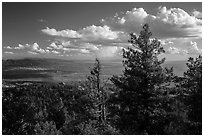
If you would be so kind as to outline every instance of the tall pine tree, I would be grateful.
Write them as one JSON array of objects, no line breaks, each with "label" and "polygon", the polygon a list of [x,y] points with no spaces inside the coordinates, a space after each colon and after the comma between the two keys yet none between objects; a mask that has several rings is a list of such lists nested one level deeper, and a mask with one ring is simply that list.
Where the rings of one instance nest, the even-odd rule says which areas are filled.
[{"label": "tall pine tree", "polygon": [[99,59],[97,58],[96,57],[94,67],[91,69],[90,74],[88,77],[88,79],[90,86],[89,85],[91,92],[90,92],[92,95],[92,99],[94,99],[94,101],[93,101],[95,105],[96,114],[98,118],[99,121],[101,122],[105,122],[106,120],[106,109],[105,105],[106,101],[106,94],[102,84],[101,77],[101,64]]},{"label": "tall pine tree", "polygon": [[200,55],[195,59],[191,57],[190,57],[187,64],[188,69],[185,73],[184,71],[184,77],[183,81],[180,82],[181,88],[184,91],[181,93],[185,93],[183,95],[184,102],[185,104],[188,108],[188,119],[190,124],[191,125],[187,126],[192,128],[188,130],[192,132],[188,134],[202,134],[202,56]]},{"label": "tall pine tree", "polygon": [[161,102],[158,100],[165,94],[160,90],[162,86],[164,86],[170,82],[173,75],[173,69],[168,69],[161,66],[165,60],[164,58],[160,60],[157,58],[160,54],[165,52],[159,41],[156,39],[150,39],[151,34],[148,24],[145,24],[139,36],[133,33],[130,34],[131,38],[129,41],[133,46],[127,48],[129,49],[123,50],[123,56],[124,60],[123,62],[124,70],[123,75],[119,76],[113,76],[111,80],[115,85],[118,89],[115,101],[115,105],[118,109],[118,113],[119,118],[118,123],[119,127],[123,134],[162,134],[157,127],[158,127],[157,120],[165,113],[161,108]]}]

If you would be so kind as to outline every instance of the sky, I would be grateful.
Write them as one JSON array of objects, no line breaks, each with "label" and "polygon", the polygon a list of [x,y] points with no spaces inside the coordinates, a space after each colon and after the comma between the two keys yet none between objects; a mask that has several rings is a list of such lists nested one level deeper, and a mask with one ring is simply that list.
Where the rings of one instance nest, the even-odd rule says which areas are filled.
[{"label": "sky", "polygon": [[40,2],[36,3],[29,2],[25,3],[19,2],[2,2],[2,58],[7,59],[12,58],[16,59],[21,58],[57,58],[74,60],[72,59],[93,59],[96,57],[106,60],[122,59],[122,50],[132,45],[128,41],[130,33],[135,33],[138,35],[145,23],[149,24],[152,34],[152,38],[156,38],[160,41],[166,52],[160,56],[162,57],[166,57],[167,60],[185,60],[189,57],[195,57],[202,53],[202,3],[200,2],[145,2],[90,2],[85,2],[47,3]]}]

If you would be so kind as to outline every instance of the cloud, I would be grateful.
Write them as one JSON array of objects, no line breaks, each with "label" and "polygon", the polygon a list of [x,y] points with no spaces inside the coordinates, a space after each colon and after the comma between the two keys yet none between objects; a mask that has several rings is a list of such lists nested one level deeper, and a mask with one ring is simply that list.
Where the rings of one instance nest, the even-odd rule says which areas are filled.
[{"label": "cloud", "polygon": [[86,49],[80,49],[80,53],[86,54],[90,53],[90,51]]},{"label": "cloud", "polygon": [[32,54],[39,53],[49,53],[49,50],[48,49],[44,49],[40,48],[41,47],[37,44],[39,43],[34,42],[36,43],[30,44],[26,44],[24,45],[20,44],[16,47],[12,48],[18,50],[26,50],[31,52],[28,52]]},{"label": "cloud", "polygon": [[46,29],[42,29],[41,31],[46,34],[53,36],[58,36],[72,38],[80,38],[81,36],[79,33],[73,30],[68,30],[70,29],[58,31],[56,29],[52,28],[51,29],[47,27]]},{"label": "cloud", "polygon": [[81,47],[87,49],[94,51],[99,50],[99,47],[103,46],[101,45],[97,45],[90,43],[83,43],[82,42]]},{"label": "cloud", "polygon": [[121,48],[116,46],[108,46],[104,47],[101,47],[99,51],[96,52],[96,55],[99,57],[113,57],[119,52],[117,51],[121,51]]},{"label": "cloud", "polygon": [[32,50],[37,51],[39,50],[39,45],[36,43],[35,43],[31,46]]},{"label": "cloud", "polygon": [[60,41],[55,42],[51,43],[47,49],[54,50],[50,52],[57,54],[62,53],[66,54],[67,53],[76,54],[74,55],[81,54],[85,54],[94,55],[96,54],[102,57],[111,57],[117,52],[118,48],[117,46],[106,46],[99,44],[88,43],[76,41],[76,43],[70,43],[69,41],[69,46],[63,46],[61,42],[60,44]]},{"label": "cloud", "polygon": [[32,44],[34,45],[30,45],[32,51],[34,51],[38,53],[46,53],[50,51],[48,50],[47,50],[40,48],[38,44],[36,43]]},{"label": "cloud", "polygon": [[32,51],[28,51],[28,53],[32,54],[37,55],[38,53]]},{"label": "cloud", "polygon": [[55,50],[52,50],[54,51],[50,51],[55,54],[60,54],[60,52]]},{"label": "cloud", "polygon": [[97,26],[93,25],[82,29],[83,30],[79,30],[79,31],[82,35],[82,39],[86,41],[93,41],[101,39],[106,40],[114,40],[118,38],[118,33],[120,32],[116,32],[109,29],[111,28],[105,25],[106,26]]},{"label": "cloud", "polygon": [[161,39],[159,40],[158,40],[161,44],[163,46],[171,45],[174,44],[174,43],[175,42],[170,39]]},{"label": "cloud", "polygon": [[55,49],[63,49],[63,46],[61,45],[56,45],[55,41],[54,43],[53,41],[50,45],[50,47],[51,47]]},{"label": "cloud", "polygon": [[15,53],[6,51],[3,53],[8,54],[13,54]]},{"label": "cloud", "polygon": [[202,52],[202,50],[198,48],[197,43],[193,41],[190,41],[188,45],[187,44],[189,54],[201,54]]},{"label": "cloud", "polygon": [[148,15],[144,9],[142,8],[136,8],[132,9],[132,11],[128,11],[124,14],[125,13],[120,14],[122,15],[116,14],[114,17],[106,19],[102,19],[102,21],[101,22],[106,25],[111,27],[114,30],[120,30],[128,32],[130,32],[132,29],[133,27],[135,31],[135,28],[139,29],[138,28],[142,29],[141,28],[141,27],[144,22],[144,20]]},{"label": "cloud", "polygon": [[23,49],[30,46],[31,45],[26,44],[26,45],[19,44],[16,48],[15,46],[14,49]]},{"label": "cloud", "polygon": [[198,48],[197,43],[193,41],[191,41],[187,44],[187,48],[185,49],[178,48],[174,47],[169,47],[166,52],[168,54],[201,54],[202,52],[202,50]]},{"label": "cloud", "polygon": [[51,47],[46,47],[46,49],[54,49]]},{"label": "cloud", "polygon": [[[102,26],[98,26],[92,25],[93,26],[88,26],[82,29],[77,31],[66,29],[67,30],[62,30],[58,31],[55,29],[51,29],[47,27],[46,29],[42,29],[41,31],[46,34],[51,36],[55,36],[67,38],[77,38],[87,42],[103,40],[103,41],[105,40],[110,41],[118,39],[118,35],[121,35],[122,32],[117,31],[113,31],[107,26],[106,25]],[[65,43],[68,44],[69,46],[69,43]]]},{"label": "cloud", "polygon": [[[51,43],[44,49],[43,49],[36,45],[37,46],[30,45],[30,50],[32,46],[33,51],[40,53],[52,53],[60,55],[77,55],[81,54],[92,55],[97,55],[101,57],[112,57],[117,55],[121,53],[122,48],[126,48],[132,45],[128,41],[130,32],[134,32],[138,35],[142,29],[143,23],[148,23],[153,36],[159,39],[162,45],[166,50],[168,54],[195,54],[202,53],[195,42],[187,43],[189,44],[186,48],[186,43],[190,41],[198,41],[195,39],[201,39],[202,31],[202,23],[201,12],[194,10],[193,12],[189,13],[180,8],[173,8],[159,7],[157,13],[154,15],[146,11],[142,8],[133,8],[132,10],[121,13],[109,18],[103,19],[102,18],[101,25],[94,25],[88,26],[78,30],[66,29],[58,30],[54,28],[46,28],[41,30],[43,33],[54,37],[54,41],[48,41]],[[21,45],[17,48],[23,48]]]},{"label": "cloud", "polygon": [[67,47],[71,45],[71,41],[63,41],[61,44],[65,47]]},{"label": "cloud", "polygon": [[70,51],[70,48],[62,48],[62,50],[66,51]]},{"label": "cloud", "polygon": [[99,47],[102,45],[91,44],[93,43],[86,43],[77,41],[74,43],[73,41],[72,44],[69,40],[68,42],[62,41],[56,41],[52,42],[49,46],[50,47],[46,47],[46,49],[62,51],[64,51],[64,53],[67,52],[73,52],[78,53],[76,52],[84,54],[85,53],[90,53],[94,51],[99,50]]},{"label": "cloud", "polygon": [[[15,47],[12,49],[20,50],[28,48],[26,49],[31,48],[32,48],[32,45],[28,44],[23,45],[21,44],[17,44],[19,45]],[[35,46],[36,46],[36,45],[35,44]]]},{"label": "cloud", "polygon": [[202,19],[202,13],[198,11],[194,10],[192,13],[192,17],[193,16],[197,18]]},{"label": "cloud", "polygon": [[[37,42],[36,42],[32,44],[21,44],[11,49],[20,50],[26,52],[30,54],[36,55],[41,54],[49,54],[47,53],[61,55],[66,54],[66,52],[68,52],[72,54],[90,54],[90,55],[96,51],[100,49],[98,48],[102,46],[100,45],[96,45],[91,43],[87,43],[81,42],[76,41],[76,43],[72,43],[69,41],[61,41],[61,44],[60,41],[55,41],[51,43],[50,44],[50,45],[44,49],[39,46]],[[8,54],[9,54],[9,52],[5,52]],[[6,48],[8,48],[7,46]],[[10,54],[12,54],[11,52]]]},{"label": "cloud", "polygon": [[174,47],[169,47],[167,51],[165,52],[168,54],[187,54],[189,52],[186,50]]},{"label": "cloud", "polygon": [[8,46],[3,48],[7,49],[14,49],[12,47]]},{"label": "cloud", "polygon": [[116,14],[114,17],[101,20],[102,24],[109,26],[112,30],[119,31],[128,32],[126,33],[134,32],[139,33],[143,24],[148,23],[149,24],[154,35],[158,38],[167,38],[188,37],[201,37],[202,27],[202,20],[190,15],[186,12],[183,10],[179,8],[172,8],[168,9],[165,7],[160,7],[158,12],[157,15],[153,15],[149,14],[142,8],[135,8],[130,11],[128,11],[125,13],[120,15]]}]

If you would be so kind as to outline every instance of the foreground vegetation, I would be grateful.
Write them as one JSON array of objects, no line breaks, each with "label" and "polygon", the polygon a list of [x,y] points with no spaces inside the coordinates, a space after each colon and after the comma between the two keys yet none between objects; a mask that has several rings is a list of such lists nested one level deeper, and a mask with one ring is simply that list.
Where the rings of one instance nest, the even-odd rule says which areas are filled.
[{"label": "foreground vegetation", "polygon": [[158,60],[158,56],[165,51],[157,39],[150,40],[151,33],[147,24],[145,24],[139,36],[132,33],[129,41],[133,46],[123,50],[123,60],[124,71],[122,75],[118,76],[114,76],[107,81],[101,81],[101,67],[100,62],[97,58],[94,67],[90,70],[90,74],[85,82],[69,85],[62,83],[57,84],[41,83],[34,83],[26,85],[19,85],[3,88],[2,99],[2,134],[30,134],[51,135],[55,134],[78,135],[85,135],[132,134],[137,134],[141,135],[148,134],[202,134],[202,58],[200,55],[197,59],[189,58],[187,65],[188,69],[181,78],[177,76],[173,73],[173,68],[164,68],[160,65],[164,64],[165,59]]}]

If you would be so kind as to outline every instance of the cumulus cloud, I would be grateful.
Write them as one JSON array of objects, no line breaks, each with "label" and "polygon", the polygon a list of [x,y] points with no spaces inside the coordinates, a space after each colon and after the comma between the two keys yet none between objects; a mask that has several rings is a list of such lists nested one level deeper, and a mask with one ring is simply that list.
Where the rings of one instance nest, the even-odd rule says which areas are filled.
[{"label": "cumulus cloud", "polygon": [[187,44],[189,54],[201,54],[202,52],[202,50],[198,48],[197,43],[193,41],[190,41],[188,45]]},{"label": "cumulus cloud", "polygon": [[161,40],[157,40],[161,43],[162,46],[173,45],[174,43],[175,42],[170,39],[159,39]]},{"label": "cumulus cloud", "polygon": [[62,50],[66,51],[70,51],[70,48],[62,48]]},{"label": "cumulus cloud", "polygon": [[3,48],[7,49],[14,49],[12,47],[8,46]]},{"label": "cumulus cloud", "polygon": [[189,52],[186,50],[174,47],[169,47],[167,51],[165,52],[168,54],[187,54]]},{"label": "cumulus cloud", "polygon": [[178,48],[174,47],[170,47],[168,48],[166,53],[171,54],[201,54],[202,52],[202,50],[198,48],[197,43],[193,41],[191,41],[187,44],[187,48],[185,49]]},{"label": "cumulus cloud", "polygon": [[[199,38],[200,40],[202,33],[202,13],[198,11],[194,10],[192,13],[188,13],[182,9],[178,8],[172,8],[168,9],[165,7],[159,7],[158,11],[155,15],[148,13],[142,8],[134,8],[131,10],[123,13],[117,14],[112,17],[101,20],[102,25],[96,26],[97,25],[88,26],[78,30],[65,29],[63,30],[55,30],[57,29],[47,27],[47,28],[41,30],[42,32],[55,38],[50,44],[45,50],[36,45],[30,45],[30,49],[38,53],[52,53],[60,55],[68,53],[67,54],[71,55],[72,53],[78,55],[77,53],[82,54],[96,54],[102,57],[112,57],[116,55],[121,52],[122,48],[125,48],[132,45],[128,41],[130,32],[134,32],[138,35],[141,30],[143,25],[147,22],[150,26],[151,32],[153,33],[153,37],[159,38],[162,45],[166,48],[167,54],[195,54],[202,53],[195,42],[191,42],[187,47],[183,48],[187,41],[183,39],[188,39],[188,41]],[[24,44],[23,46],[18,46],[17,48],[21,49],[25,48]]]},{"label": "cumulus cloud", "polygon": [[49,50],[54,48],[50,47],[46,47],[46,49],[50,49]]},{"label": "cumulus cloud", "polygon": [[15,53],[6,51],[3,53],[8,54],[13,54]]},{"label": "cumulus cloud", "polygon": [[[62,30],[58,31],[54,29],[51,29],[47,27],[46,29],[42,29],[41,31],[46,34],[53,36],[56,36],[68,38],[77,38],[87,42],[93,41],[104,40],[110,41],[118,39],[118,35],[121,35],[122,32],[117,31],[113,31],[107,26],[106,25],[102,26],[98,26],[92,25],[93,26],[88,26],[80,30],[76,31],[67,29],[68,30]],[[64,45],[69,45],[69,43],[64,43]]]},{"label": "cumulus cloud", "polygon": [[29,47],[31,46],[27,44],[25,45],[20,44],[16,47],[13,48],[16,49],[26,49],[24,48]]},{"label": "cumulus cloud", "polygon": [[57,30],[53,28],[49,28],[47,27],[46,29],[42,29],[41,31],[46,34],[53,36],[58,36],[72,38],[80,38],[81,36],[79,33],[73,30],[68,30],[70,29],[58,31]]},{"label": "cumulus cloud", "polygon": [[198,11],[194,10],[192,13],[193,16],[197,18],[200,18],[201,20],[202,16],[202,13]]},{"label": "cumulus cloud", "polygon": [[50,48],[51,47],[55,49],[63,49],[63,46],[61,45],[56,45],[56,43],[54,42],[50,44]]},{"label": "cumulus cloud", "polygon": [[39,45],[36,43],[35,43],[31,46],[32,50],[35,50],[33,51],[37,50],[36,51],[39,50]]},{"label": "cumulus cloud", "polygon": [[28,51],[28,53],[35,55],[39,54],[37,53],[32,51]]},{"label": "cumulus cloud", "polygon": [[86,54],[90,53],[90,51],[86,49],[80,49],[80,53]]},{"label": "cumulus cloud", "polygon": [[31,50],[36,52],[39,53],[46,53],[50,51],[48,50],[47,50],[40,48],[38,44],[37,43],[33,43],[35,44],[30,45]]},{"label": "cumulus cloud", "polygon": [[102,57],[113,57],[119,52],[117,51],[121,51],[121,48],[116,46],[107,46],[105,47],[101,47],[99,51],[96,52],[97,56]]},{"label": "cumulus cloud", "polygon": [[202,20],[190,15],[186,12],[183,10],[179,8],[172,8],[168,9],[165,7],[160,7],[158,12],[157,15],[153,15],[149,14],[142,8],[135,8],[130,11],[127,11],[126,13],[119,15],[118,14],[115,16],[111,18],[103,19],[102,22],[105,25],[109,26],[114,30],[118,30],[130,33],[130,32],[134,32],[139,33],[143,24],[148,23],[149,24],[154,35],[155,36],[159,38],[163,38],[192,37],[201,37]]},{"label": "cumulus cloud", "polygon": [[118,33],[120,32],[116,32],[109,29],[111,28],[107,26],[106,25],[102,27],[101,26],[97,26],[93,25],[82,29],[83,30],[79,30],[79,31],[82,35],[82,39],[88,41],[92,41],[96,40],[101,39],[113,40],[118,38]]},{"label": "cumulus cloud", "polygon": [[82,42],[76,41],[76,43],[71,42],[71,44],[69,41],[69,46],[63,46],[63,44],[62,44],[64,41],[60,43],[60,41],[56,41],[52,43],[46,48],[52,50],[51,52],[56,54],[60,54],[61,53],[65,54],[69,53],[77,55],[78,54],[82,54],[97,55],[101,57],[111,57],[115,55],[119,49],[117,46],[106,46],[99,44],[95,44],[87,42]]},{"label": "cumulus cloud", "polygon": [[125,13],[120,14],[122,15],[116,14],[114,17],[106,19],[102,19],[102,21],[101,22],[106,25],[111,27],[114,30],[120,30],[129,32],[134,30],[132,30],[132,27],[135,31],[135,28],[140,28],[141,30],[141,27],[144,22],[144,20],[148,15],[144,9],[142,8],[135,8],[133,9],[131,10],[133,11],[128,11],[124,14]]},{"label": "cumulus cloud", "polygon": [[50,51],[55,54],[60,54],[60,52],[55,50],[52,50],[54,51]]},{"label": "cumulus cloud", "polygon": [[69,42],[63,41],[55,41],[53,42],[47,47],[46,48],[46,49],[60,51],[64,53],[68,52],[79,53],[85,54],[92,53],[95,51],[99,50],[99,47],[103,46],[99,44],[97,46],[97,44],[82,42],[78,41],[74,42],[67,41]]},{"label": "cumulus cloud", "polygon": [[71,45],[71,41],[63,41],[61,44],[65,47],[67,47]]},{"label": "cumulus cloud", "polygon": [[99,44],[100,45],[96,45],[91,43],[83,43],[82,42],[81,47],[87,49],[94,51],[99,50],[99,47],[103,46]]},{"label": "cumulus cloud", "polygon": [[31,54],[40,53],[47,53],[51,52],[47,49],[43,49],[39,47],[41,46],[37,45],[39,44],[35,42],[36,43],[30,44],[26,44],[24,45],[20,44],[12,49],[21,50],[26,50],[29,51],[27,52]]}]

